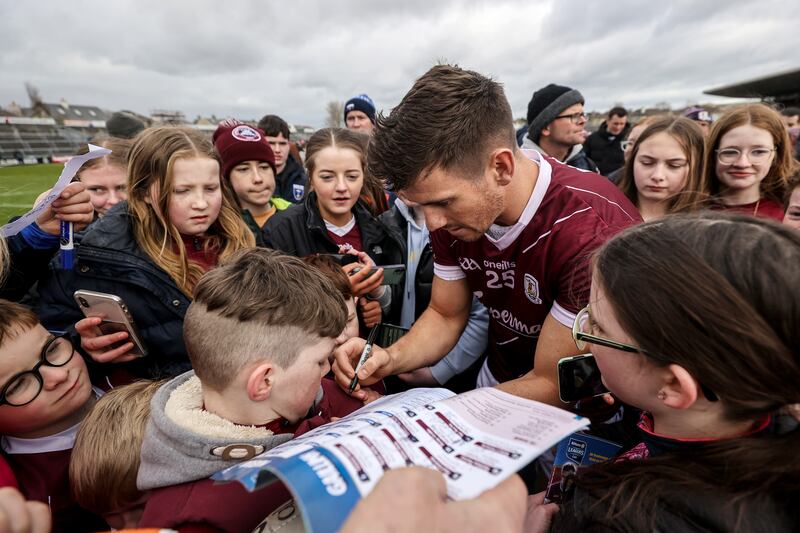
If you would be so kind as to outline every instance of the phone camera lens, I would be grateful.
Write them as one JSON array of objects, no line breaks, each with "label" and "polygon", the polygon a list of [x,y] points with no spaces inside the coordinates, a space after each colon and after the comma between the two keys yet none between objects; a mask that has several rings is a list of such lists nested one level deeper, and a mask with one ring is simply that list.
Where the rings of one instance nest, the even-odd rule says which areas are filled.
[{"label": "phone camera lens", "polygon": [[81,297],[79,297],[79,301],[82,307],[83,306],[85,308],[89,308],[90,306],[88,302],[85,298]]}]

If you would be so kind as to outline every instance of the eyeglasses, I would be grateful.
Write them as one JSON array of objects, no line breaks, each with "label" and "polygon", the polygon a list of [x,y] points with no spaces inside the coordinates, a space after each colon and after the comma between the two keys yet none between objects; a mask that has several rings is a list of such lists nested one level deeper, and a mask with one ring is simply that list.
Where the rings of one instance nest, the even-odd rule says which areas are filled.
[{"label": "eyeglasses", "polygon": [[[645,350],[631,345],[596,336],[590,333],[591,329],[591,315],[590,306],[585,306],[577,315],[573,323],[572,331],[573,339],[579,350],[585,351],[588,344],[593,344],[632,353],[649,354]],[[717,395],[710,389],[701,383],[700,387],[703,393],[708,400],[713,402],[718,400]]]},{"label": "eyeglasses", "polygon": [[620,146],[621,144],[621,149],[625,152],[629,151],[633,146],[637,140],[633,139],[635,140],[629,140],[621,141]]},{"label": "eyeglasses", "polygon": [[0,405],[22,406],[32,402],[40,393],[43,387],[43,379],[39,370],[41,366],[61,367],[65,365],[72,359],[75,350],[67,332],[49,339],[42,349],[39,362],[30,370],[19,373],[10,378],[0,390]]},{"label": "eyeglasses", "polygon": [[644,351],[637,347],[596,336],[591,334],[591,321],[590,308],[588,305],[578,313],[574,322],[572,330],[573,338],[577,347],[581,350],[585,350],[588,344],[594,344],[624,351],[634,353],[644,353]]},{"label": "eyeglasses", "polygon": [[554,120],[564,118],[570,119],[572,123],[577,124],[581,122],[586,120],[587,116],[584,112],[575,113],[566,115],[557,116]]},{"label": "eyeglasses", "polygon": [[[727,149],[716,150],[717,158],[720,163],[731,165],[737,162],[740,158],[743,152],[742,150],[735,148],[725,148]],[[766,162],[769,158],[771,153],[775,151],[775,148],[770,149],[764,148],[752,148],[747,153],[747,158],[751,164],[758,164]]]}]

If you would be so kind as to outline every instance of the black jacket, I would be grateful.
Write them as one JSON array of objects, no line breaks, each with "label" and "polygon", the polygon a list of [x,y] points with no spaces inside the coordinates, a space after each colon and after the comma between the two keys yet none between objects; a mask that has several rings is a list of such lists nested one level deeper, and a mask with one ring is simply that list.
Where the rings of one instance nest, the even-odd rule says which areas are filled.
[{"label": "black jacket", "polygon": [[302,203],[305,195],[305,191],[308,179],[301,165],[292,156],[288,156],[286,164],[283,171],[276,176],[276,185],[275,196],[296,204]]},{"label": "black jacket", "polygon": [[[338,246],[329,236],[324,222],[317,206],[317,198],[315,192],[310,192],[302,205],[296,205],[276,214],[268,220],[265,232],[265,240],[268,246],[294,256],[302,257],[318,253],[338,253]],[[360,229],[363,250],[379,265],[403,263],[398,241],[379,220],[372,215],[363,200],[359,199],[353,208],[356,223]]]},{"label": "black jacket", "polygon": [[58,244],[50,249],[35,249],[27,243],[20,233],[6,239],[10,256],[7,274],[0,287],[0,298],[15,301],[21,300],[36,281],[46,274],[48,270],[48,264],[58,250]]},{"label": "black jacket", "polygon": [[[421,254],[414,281],[415,299],[415,319],[419,317],[428,307],[432,292],[432,285],[434,273],[434,259],[430,243],[428,243]],[[408,236],[408,222],[396,206],[380,215],[379,219],[395,237],[395,241],[400,245],[398,263],[407,265],[408,252],[407,248]],[[399,324],[402,308],[403,296],[402,292],[405,288],[405,277],[401,282],[393,287],[392,307],[384,322]]]},{"label": "black jacket", "polygon": [[75,264],[73,270],[62,270],[52,263],[49,278],[40,282],[40,299],[36,311],[43,325],[50,329],[65,330],[84,317],[73,298],[75,290],[83,289],[114,294],[122,298],[131,313],[149,353],[147,357],[120,365],[137,377],[160,378],[175,376],[190,369],[182,334],[183,318],[191,300],[177,286],[170,277],[147,256],[134,239],[126,202],[121,202],[89,228],[76,252]]},{"label": "black jacket", "polygon": [[628,123],[620,134],[614,135],[610,134],[607,130],[607,123],[604,121],[598,130],[589,135],[584,144],[584,150],[587,156],[595,162],[601,174],[607,176],[612,172],[620,168],[624,163],[624,157],[621,145],[622,140],[625,138],[631,127]]}]

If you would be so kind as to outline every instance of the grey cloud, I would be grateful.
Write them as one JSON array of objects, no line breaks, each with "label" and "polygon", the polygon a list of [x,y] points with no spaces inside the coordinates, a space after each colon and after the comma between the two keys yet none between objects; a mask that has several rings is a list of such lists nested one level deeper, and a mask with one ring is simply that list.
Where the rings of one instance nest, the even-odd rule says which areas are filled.
[{"label": "grey cloud", "polygon": [[50,102],[62,96],[75,103],[94,103],[111,109],[130,108],[146,113],[157,107],[179,109],[192,119],[196,114],[256,118],[268,112],[279,113],[290,121],[322,125],[326,103],[366,91],[385,112],[397,104],[416,78],[441,59],[490,75],[504,84],[516,116],[523,116],[532,91],[552,81],[581,89],[590,109],[605,109],[619,100],[631,106],[667,100],[681,106],[685,101],[705,99],[702,89],[796,66],[796,22],[800,16],[800,4],[791,0],[651,3],[630,0],[594,2],[571,0],[446,1],[412,0],[401,2],[358,0],[344,2],[247,0],[224,3],[217,1],[120,0],[115,2],[38,0],[0,4],[0,105],[26,100],[22,82],[32,80]]}]

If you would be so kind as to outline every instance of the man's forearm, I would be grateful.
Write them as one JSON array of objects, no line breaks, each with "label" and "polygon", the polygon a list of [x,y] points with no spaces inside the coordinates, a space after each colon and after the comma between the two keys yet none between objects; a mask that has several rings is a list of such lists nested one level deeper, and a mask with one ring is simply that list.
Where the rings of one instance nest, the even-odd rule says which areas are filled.
[{"label": "man's forearm", "polygon": [[502,383],[496,386],[500,390],[521,397],[534,400],[552,405],[558,407],[565,408],[567,404],[562,403],[559,399],[557,385],[551,378],[536,376],[533,371],[517,379]]},{"label": "man's forearm", "polygon": [[409,332],[387,349],[392,359],[392,374],[411,371],[423,367],[435,364],[445,356],[456,344],[467,322],[468,314],[458,317],[446,317],[434,309],[429,307],[413,325]]}]

